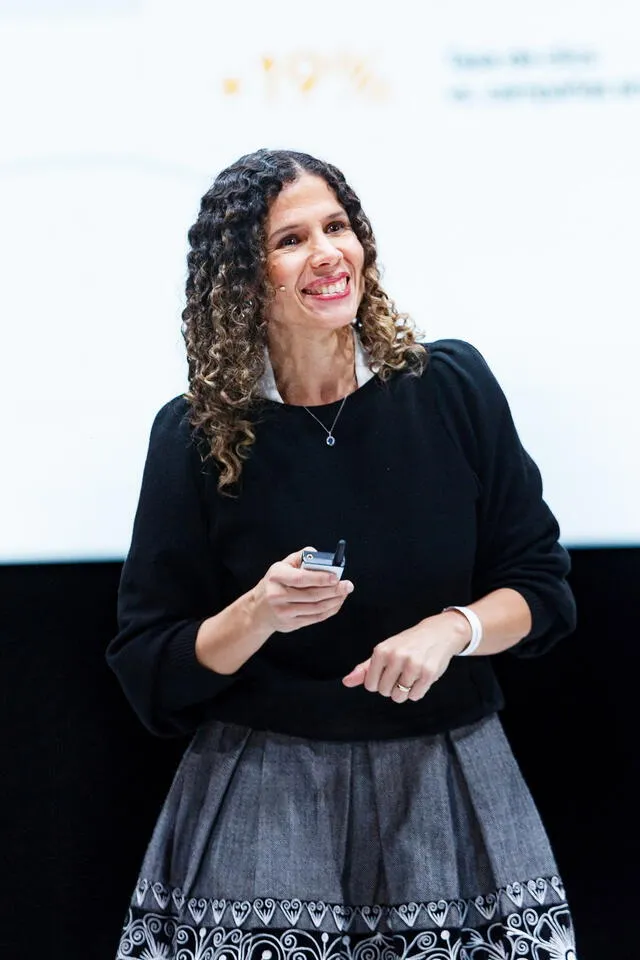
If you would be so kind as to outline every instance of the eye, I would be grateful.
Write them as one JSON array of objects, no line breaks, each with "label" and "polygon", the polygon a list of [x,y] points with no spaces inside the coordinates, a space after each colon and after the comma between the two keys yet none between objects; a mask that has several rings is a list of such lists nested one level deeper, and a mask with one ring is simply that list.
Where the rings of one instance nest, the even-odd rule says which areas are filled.
[{"label": "eye", "polygon": [[327,232],[335,233],[349,228],[349,224],[343,220],[335,220],[328,224],[327,228]]},{"label": "eye", "polygon": [[278,247],[284,247],[293,246],[297,244],[298,240],[297,236],[293,235],[288,235],[282,238],[278,243]]}]

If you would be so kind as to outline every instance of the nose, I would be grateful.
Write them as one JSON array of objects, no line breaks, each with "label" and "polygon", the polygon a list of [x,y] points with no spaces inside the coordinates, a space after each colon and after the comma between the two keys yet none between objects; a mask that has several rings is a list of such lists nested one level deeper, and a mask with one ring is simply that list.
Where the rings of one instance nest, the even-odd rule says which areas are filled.
[{"label": "nose", "polygon": [[318,267],[337,263],[342,259],[343,255],[341,250],[337,248],[328,236],[324,232],[320,232],[314,237],[310,257],[310,262],[313,267]]}]

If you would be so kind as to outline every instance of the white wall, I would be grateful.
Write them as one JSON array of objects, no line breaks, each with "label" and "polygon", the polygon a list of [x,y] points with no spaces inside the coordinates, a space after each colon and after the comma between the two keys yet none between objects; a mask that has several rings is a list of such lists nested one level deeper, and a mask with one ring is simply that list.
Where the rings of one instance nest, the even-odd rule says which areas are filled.
[{"label": "white wall", "polygon": [[0,174],[0,376],[3,452],[0,480],[0,560],[117,559],[127,548],[151,419],[159,405],[186,387],[180,332],[188,228],[196,217],[200,197],[222,166],[260,146],[296,148],[320,155],[341,166],[362,197],[378,237],[386,288],[430,339],[451,335],[471,340],[482,350],[505,388],[524,442],[542,469],[547,496],[569,545],[640,543],[638,416],[640,411],[638,241],[640,208],[640,9],[635,2],[547,0],[383,4],[354,0],[327,8],[315,4],[213,3],[209,0],[97,0],[93,2],[0,2]]}]

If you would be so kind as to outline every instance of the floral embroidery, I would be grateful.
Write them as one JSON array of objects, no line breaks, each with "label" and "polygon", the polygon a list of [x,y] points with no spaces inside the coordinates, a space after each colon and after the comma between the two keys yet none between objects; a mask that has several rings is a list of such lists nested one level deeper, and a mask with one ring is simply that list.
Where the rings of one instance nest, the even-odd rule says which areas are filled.
[{"label": "floral embroidery", "polygon": [[511,915],[518,916],[526,909],[563,904],[566,898],[561,879],[555,876],[510,884],[493,892],[467,899],[443,900],[422,902],[416,901],[392,905],[348,905],[297,899],[256,898],[252,901],[187,896],[183,891],[143,878],[139,880],[131,904],[137,913],[164,915],[180,924],[210,927],[257,929],[270,928],[282,929],[291,928],[324,931],[330,933],[374,933],[380,930],[388,932],[469,927],[489,924],[495,919]]},{"label": "floral embroidery", "polygon": [[182,891],[142,877],[136,888],[117,954],[118,960],[396,960],[577,960],[571,917],[560,878],[554,876],[510,884],[491,893],[464,900],[413,901],[394,905],[349,905],[294,899],[258,898],[252,901],[189,897]]},{"label": "floral embroidery", "polygon": [[321,960],[484,960],[577,960],[570,916],[566,903],[547,908],[530,908],[479,928],[440,929],[415,932],[350,935],[294,929],[249,931],[219,927],[208,928],[182,924],[171,918],[148,914],[137,916],[134,907],[130,912],[117,955],[117,960],[171,960]]}]

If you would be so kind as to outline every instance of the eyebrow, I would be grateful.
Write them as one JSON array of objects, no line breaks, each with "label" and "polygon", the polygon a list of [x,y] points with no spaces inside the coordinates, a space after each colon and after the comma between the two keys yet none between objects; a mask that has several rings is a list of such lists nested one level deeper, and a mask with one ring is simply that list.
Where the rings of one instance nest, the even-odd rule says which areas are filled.
[{"label": "eyebrow", "polygon": [[[268,242],[271,242],[282,234],[286,234],[298,230],[302,227],[302,224],[291,224],[277,229],[268,238]],[[327,215],[323,220],[328,221],[334,220],[338,218],[344,218],[348,219],[346,212],[343,210],[339,209]]]}]

